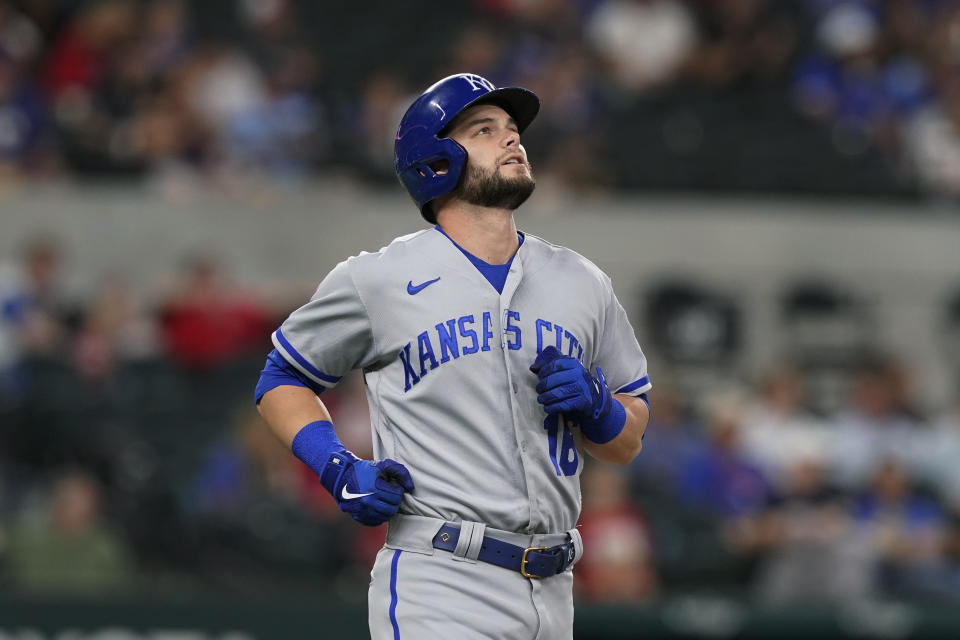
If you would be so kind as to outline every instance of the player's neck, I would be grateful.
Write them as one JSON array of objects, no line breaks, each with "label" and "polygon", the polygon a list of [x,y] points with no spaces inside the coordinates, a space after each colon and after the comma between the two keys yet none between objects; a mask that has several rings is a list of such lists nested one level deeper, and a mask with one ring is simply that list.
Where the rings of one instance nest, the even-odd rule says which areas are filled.
[{"label": "player's neck", "polygon": [[489,264],[505,264],[516,252],[519,246],[517,231],[512,211],[508,210],[476,207],[445,208],[438,213],[438,223],[447,235],[462,248]]}]

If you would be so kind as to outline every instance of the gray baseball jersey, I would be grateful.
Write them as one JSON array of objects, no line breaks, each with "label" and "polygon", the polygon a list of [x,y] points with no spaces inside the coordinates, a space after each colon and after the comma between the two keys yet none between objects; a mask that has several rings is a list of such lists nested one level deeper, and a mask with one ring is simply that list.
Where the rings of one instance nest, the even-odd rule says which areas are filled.
[{"label": "gray baseball jersey", "polygon": [[582,434],[562,417],[548,417],[536,399],[537,376],[528,369],[542,349],[553,344],[564,354],[576,356],[589,368],[601,365],[612,391],[636,396],[650,389],[645,358],[607,276],[591,262],[572,251],[527,234],[512,263],[502,294],[498,293],[456,245],[435,228],[400,237],[376,253],[363,253],[338,264],[324,280],[308,303],[292,313],[273,335],[274,345],[287,361],[318,384],[331,388],[349,370],[362,369],[366,382],[376,458],[395,458],[409,469],[416,488],[404,497],[400,513],[485,523],[494,528],[522,533],[554,533],[573,529],[580,513],[579,474],[583,465]]}]

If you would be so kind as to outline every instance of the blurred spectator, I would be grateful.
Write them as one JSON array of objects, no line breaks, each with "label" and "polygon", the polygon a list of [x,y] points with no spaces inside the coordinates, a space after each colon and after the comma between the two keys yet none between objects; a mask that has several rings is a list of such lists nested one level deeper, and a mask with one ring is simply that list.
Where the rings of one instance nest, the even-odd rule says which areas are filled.
[{"label": "blurred spectator", "polygon": [[202,136],[197,117],[191,114],[175,90],[180,68],[189,58],[189,32],[183,4],[178,0],[152,0],[142,5],[132,19],[142,33],[141,37],[126,40],[118,44],[118,53],[104,69],[93,93],[93,100],[85,118],[63,124],[61,133],[69,160],[76,170],[112,173],[140,174],[176,160],[185,161]]},{"label": "blurred spectator", "polygon": [[566,0],[526,0],[519,2],[508,0],[477,0],[477,4],[490,15],[500,18],[508,18],[512,24],[517,24],[523,31],[554,42],[560,42],[568,40],[579,32],[586,11],[592,9],[593,2],[570,2]]},{"label": "blurred spectator", "polygon": [[[136,59],[128,54],[135,24],[134,5],[127,0],[105,0],[101,2],[85,4],[57,34],[44,63],[43,80],[62,151],[72,169],[83,172],[100,172],[117,168],[126,169],[127,158],[123,157],[122,151],[110,147],[116,125],[108,96],[100,92],[108,85],[121,91],[122,82],[138,83]],[[124,56],[112,57],[119,50],[125,50]],[[127,88],[131,92],[138,90],[135,84]]]},{"label": "blurred spectator", "polygon": [[162,304],[162,328],[168,352],[175,361],[187,367],[202,369],[226,363],[240,356],[265,347],[264,340],[272,328],[267,314],[251,296],[225,281],[219,265],[213,258],[197,256],[184,267],[183,278],[176,293]]},{"label": "blurred spectator", "polygon": [[51,162],[46,147],[49,126],[47,113],[39,91],[27,74],[25,67],[14,59],[0,46],[0,178],[11,173],[15,174],[22,171],[28,173],[41,173],[49,170]]},{"label": "blurred spectator", "polygon": [[265,428],[259,415],[249,406],[239,412],[232,429],[225,438],[212,443],[206,454],[188,493],[191,511],[242,527],[250,514],[246,511],[264,499],[299,504],[304,490],[299,471],[299,463],[281,443]]},{"label": "blurred spectator", "polygon": [[[85,173],[140,174],[156,162],[190,144],[190,129],[180,122],[186,120],[181,110],[175,109],[167,90],[169,78],[185,55],[186,28],[183,22],[182,8],[175,0],[159,0],[140,6],[141,14],[132,4],[114,3],[112,22],[101,18],[106,25],[119,32],[100,36],[104,41],[96,45],[116,55],[91,54],[90,71],[81,80],[71,80],[52,92],[61,148],[72,170]],[[152,111],[157,103],[165,103],[164,120]],[[159,121],[169,123],[159,136],[155,133]],[[142,38],[129,37],[136,27],[143,30]],[[81,25],[91,19],[82,13],[76,20]],[[67,27],[67,40],[73,27]],[[164,148],[168,153],[158,152],[158,147]]]},{"label": "blurred spectator", "polygon": [[245,52],[233,46],[219,43],[208,43],[197,50],[179,70],[176,79],[177,96],[198,118],[201,123],[212,135],[219,148],[211,150],[210,160],[217,166],[234,161],[230,154],[239,144],[233,137],[238,122],[257,113],[262,108],[267,95],[267,83],[262,72]]},{"label": "blurred spectator", "polygon": [[677,0],[604,0],[593,12],[586,27],[587,40],[602,54],[607,67],[606,71],[617,86],[629,92],[643,91],[669,80],[674,72],[684,63],[695,47],[697,40],[696,27],[691,12],[684,3]]},{"label": "blurred spectator", "polygon": [[324,156],[327,142],[324,138],[326,131],[320,120],[323,114],[311,91],[316,79],[316,63],[309,51],[302,49],[289,49],[279,56],[267,79],[267,89],[261,103],[238,115],[231,125],[227,141],[227,153],[234,171],[263,172],[280,179],[302,178],[318,159]]},{"label": "blurred spectator", "polygon": [[805,384],[802,374],[796,369],[789,367],[780,367],[769,372],[761,383],[757,400],[746,407],[742,420],[741,435],[742,449],[745,456],[758,466],[771,483],[781,488],[788,473],[796,465],[809,461],[823,461],[832,446],[831,434],[826,424],[814,416],[807,408]]},{"label": "blurred spectator", "polygon": [[720,3],[691,3],[698,19],[700,36],[697,48],[691,56],[686,70],[694,79],[714,87],[739,86],[753,81],[763,84],[771,84],[781,78],[798,43],[800,22],[793,2],[770,2],[763,0],[728,0]]},{"label": "blurred spectator", "polygon": [[960,514],[960,402],[936,420],[931,430],[917,445],[918,455],[916,478],[930,487],[938,489],[945,504],[954,511]]},{"label": "blurred spectator", "polygon": [[953,81],[945,87],[938,100],[916,114],[909,124],[907,145],[910,156],[915,165],[921,184],[932,192],[948,194],[954,196],[960,195],[960,81]]},{"label": "blurred spectator", "polygon": [[[317,575],[325,575],[328,586],[340,572],[351,576],[364,558],[357,557],[358,549],[367,549],[365,541],[372,537],[377,539],[375,553],[385,539],[385,528],[358,530],[341,519],[335,502],[327,494],[323,509],[315,508],[315,487],[320,486],[316,475],[294,457],[266,427],[254,408],[247,401],[234,417],[231,431],[207,448],[201,463],[183,491],[183,510],[191,527],[196,531],[198,555],[196,570],[230,590],[260,597],[273,595],[274,585],[315,579]],[[255,584],[237,585],[238,576],[258,575]]]},{"label": "blurred spectator", "polygon": [[69,121],[78,115],[80,110],[89,105],[90,94],[100,81],[111,56],[118,44],[131,37],[133,33],[134,6],[127,0],[103,0],[99,2],[86,3],[53,42],[45,63],[44,73],[45,85],[58,110],[62,107],[64,118]]},{"label": "blurred spectator", "polygon": [[706,446],[699,452],[685,461],[681,471],[680,497],[690,506],[721,517],[730,518],[755,513],[765,505],[771,494],[769,483],[757,467],[750,463],[741,453],[742,400],[737,393],[718,393],[708,401],[706,424]]},{"label": "blurred spectator", "polygon": [[627,488],[627,475],[623,469],[609,464],[592,462],[587,464],[581,476],[584,506],[579,526],[586,552],[577,564],[575,586],[578,603],[614,603],[635,604],[650,599],[658,591],[658,579],[653,563],[652,540],[644,516],[636,504],[631,501]]},{"label": "blurred spectator", "polygon": [[118,591],[130,585],[136,573],[130,554],[122,539],[112,532],[102,518],[103,489],[95,478],[84,472],[73,471],[64,474],[58,479],[44,513],[36,515],[26,512],[11,532],[8,552],[12,578],[18,587],[29,591],[82,594],[87,595]]},{"label": "blurred spectator", "polygon": [[503,42],[496,34],[493,27],[489,27],[482,23],[468,26],[458,37],[453,40],[453,48],[449,62],[445,62],[443,67],[439,70],[438,77],[443,77],[468,70],[489,79],[499,77],[504,74],[501,69],[503,52]]},{"label": "blurred spectator", "polygon": [[942,600],[956,602],[960,594],[960,515],[955,508],[949,518],[949,523],[944,543],[944,551],[946,558],[946,563],[939,577],[939,581],[935,578],[926,582],[929,587],[926,591],[927,595],[936,596]]},{"label": "blurred spectator", "polygon": [[21,390],[24,382],[16,367],[28,353],[46,354],[56,349],[66,334],[66,320],[70,313],[61,286],[59,269],[63,253],[58,241],[48,236],[40,236],[26,244],[19,265],[0,265],[0,399],[6,393]]},{"label": "blurred spectator", "polygon": [[918,446],[923,442],[926,428],[920,425],[910,408],[903,405],[905,396],[903,371],[894,360],[886,358],[872,358],[861,365],[850,386],[849,406],[834,416],[835,446],[830,462],[832,479],[847,490],[855,490],[864,486],[874,475],[885,461],[895,461],[909,470],[916,468],[918,461]]},{"label": "blurred spectator", "polygon": [[299,18],[297,4],[289,0],[244,0],[238,3],[242,17],[249,30],[244,48],[263,75],[265,89],[261,102],[242,113],[230,124],[226,143],[233,170],[263,172],[277,179],[301,178],[318,160],[326,158],[330,142],[323,105],[319,102],[317,92],[322,70],[321,60],[304,32],[305,26]]},{"label": "blurred spectator", "polygon": [[762,512],[735,520],[727,528],[727,536],[734,548],[759,558],[752,590],[760,600],[770,603],[830,603],[867,597],[873,593],[873,554],[853,529],[846,497],[830,488],[822,462],[808,457],[790,468],[783,479],[781,491]]},{"label": "blurred spectator", "polygon": [[[867,3],[842,2],[826,6],[817,17],[814,32],[821,49],[827,54],[824,71],[830,75],[833,94],[828,115],[846,136],[846,141],[862,140],[865,146],[875,128],[884,125],[889,114],[883,93],[881,63],[878,55],[881,46],[879,17]],[[848,152],[863,152],[862,148],[846,147]],[[809,86],[811,80],[805,77],[804,82]]]},{"label": "blurred spectator", "polygon": [[883,151],[892,167],[900,164],[901,147],[914,145],[918,135],[907,128],[912,118],[930,99],[932,91],[929,69],[924,63],[925,52],[924,35],[936,21],[934,17],[936,3],[895,2],[881,3],[844,2],[832,3],[810,3],[816,47],[811,49],[799,62],[795,71],[793,91],[796,102],[801,111],[832,126],[834,145],[842,154],[861,155],[871,146]]},{"label": "blurred spectator", "polygon": [[43,44],[42,40],[43,36],[39,28],[29,16],[14,7],[11,2],[0,2],[0,51],[10,60],[25,67],[34,61],[40,52]]},{"label": "blurred spectator", "polygon": [[254,61],[268,76],[272,74],[273,70],[283,66],[282,61],[292,50],[304,50],[310,43],[310,36],[307,30],[308,26],[301,15],[304,4],[294,0],[237,0],[236,4],[244,32],[243,48],[250,53]]},{"label": "blurred spectator", "polygon": [[651,417],[643,438],[643,448],[641,454],[630,465],[631,473],[636,477],[639,491],[669,496],[678,490],[683,478],[682,471],[690,459],[704,455],[704,435],[702,425],[694,419],[685,405],[678,389],[665,380],[658,379],[658,384],[650,391]]},{"label": "blurred spectator", "polygon": [[191,35],[186,7],[183,0],[149,0],[143,10],[142,26],[143,36],[137,40],[143,51],[142,56],[146,65],[156,77],[171,70],[184,59],[189,48]]},{"label": "blurred spectator", "polygon": [[190,109],[183,96],[176,89],[172,91],[144,97],[130,123],[129,134],[129,145],[138,162],[142,163],[152,179],[157,180],[163,194],[172,200],[179,200],[184,192],[184,186],[189,186],[196,177],[195,172],[206,160],[207,148],[210,143],[212,133],[200,117]]},{"label": "blurred spectator", "polygon": [[112,374],[116,365],[122,361],[152,358],[159,353],[159,337],[155,319],[147,313],[142,300],[137,299],[132,288],[118,280],[106,281],[87,309],[73,346],[74,364],[82,379],[92,382],[102,382]]},{"label": "blurred spectator", "polygon": [[348,133],[340,142],[344,152],[372,171],[372,176],[394,180],[393,147],[397,126],[407,103],[406,89],[398,73],[390,69],[371,73],[362,89],[359,102],[351,105],[344,117]]},{"label": "blurred spectator", "polygon": [[531,88],[541,99],[541,110],[538,116],[537,127],[524,134],[538,167],[538,178],[550,182],[554,189],[595,190],[608,187],[611,183],[608,162],[599,151],[600,140],[604,133],[602,116],[605,106],[602,83],[594,72],[597,62],[596,55],[587,47],[571,42],[540,53],[536,69],[530,69],[518,83]]},{"label": "blurred spectator", "polygon": [[891,461],[886,461],[876,471],[872,478],[869,490],[857,498],[853,506],[852,514],[858,535],[876,556],[876,574],[879,587],[887,594],[903,596],[917,595],[927,590],[929,584],[941,576],[944,565],[944,552],[948,521],[936,501],[928,496],[916,492],[910,481],[905,468]]}]

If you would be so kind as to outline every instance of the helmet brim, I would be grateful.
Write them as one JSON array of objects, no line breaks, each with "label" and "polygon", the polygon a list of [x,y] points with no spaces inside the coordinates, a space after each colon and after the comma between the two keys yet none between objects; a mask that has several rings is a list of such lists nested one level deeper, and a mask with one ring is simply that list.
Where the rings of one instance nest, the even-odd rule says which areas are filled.
[{"label": "helmet brim", "polygon": [[[493,104],[502,108],[513,118],[517,125],[518,130],[521,134],[535,118],[539,111],[540,105],[540,100],[532,91],[519,87],[505,87],[491,91],[464,106],[460,114],[468,108],[482,104]],[[448,131],[456,123],[456,119],[445,128],[444,132]]]}]

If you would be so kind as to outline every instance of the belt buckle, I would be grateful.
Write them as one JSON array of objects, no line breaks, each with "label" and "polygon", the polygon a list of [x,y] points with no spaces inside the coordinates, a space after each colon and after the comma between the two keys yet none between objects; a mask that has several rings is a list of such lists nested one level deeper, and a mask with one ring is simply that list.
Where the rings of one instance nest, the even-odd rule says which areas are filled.
[{"label": "belt buckle", "polygon": [[526,570],[526,566],[528,562],[527,555],[532,551],[542,551],[547,550],[547,547],[529,547],[524,550],[521,559],[520,571],[523,576],[529,578],[542,579],[544,576],[528,573]]}]

